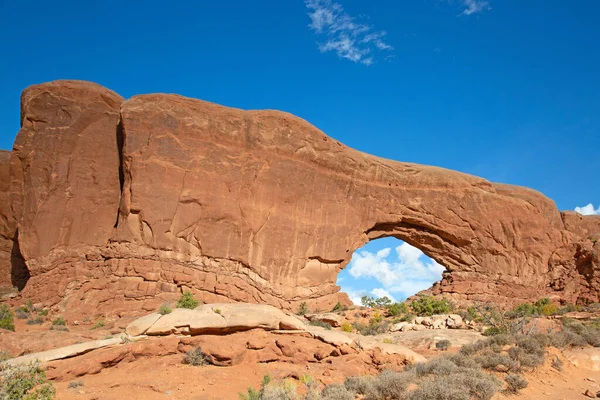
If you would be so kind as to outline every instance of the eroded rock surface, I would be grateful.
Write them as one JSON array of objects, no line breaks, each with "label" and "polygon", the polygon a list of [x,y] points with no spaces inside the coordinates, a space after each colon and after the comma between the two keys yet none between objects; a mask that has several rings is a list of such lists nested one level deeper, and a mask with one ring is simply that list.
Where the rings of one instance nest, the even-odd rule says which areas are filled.
[{"label": "eroded rock surface", "polygon": [[142,308],[153,311],[162,301],[174,299],[182,289],[192,290],[205,303],[236,301],[264,303],[295,310],[305,300],[311,309],[328,310],[339,301],[348,303],[335,284],[337,273],[349,262],[353,251],[371,239],[392,235],[416,246],[448,268],[442,282],[431,290],[458,299],[512,302],[555,296],[566,301],[599,301],[599,248],[600,217],[560,213],[552,201],[531,189],[491,183],[481,178],[444,169],[382,159],[350,149],[299,118],[279,111],[243,111],[174,95],[142,95],[126,100],[94,83],[61,81],[30,87],[22,95],[22,126],[11,155],[10,176],[11,213],[18,227],[18,243],[31,275],[24,295],[49,304],[70,307],[83,304],[100,309]]}]

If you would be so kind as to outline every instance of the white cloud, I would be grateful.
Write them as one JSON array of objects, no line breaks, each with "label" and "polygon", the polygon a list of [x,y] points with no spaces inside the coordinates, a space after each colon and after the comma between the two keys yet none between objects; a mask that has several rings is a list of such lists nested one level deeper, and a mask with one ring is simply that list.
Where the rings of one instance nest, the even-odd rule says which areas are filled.
[{"label": "white cloud", "polygon": [[466,8],[462,13],[464,15],[470,15],[474,14],[491,9],[488,1],[482,0],[463,0],[463,3]]},{"label": "white cloud", "polygon": [[373,51],[392,51],[393,47],[384,41],[387,32],[381,31],[374,31],[372,26],[356,22],[355,18],[346,13],[341,5],[330,0],[305,0],[305,4],[308,9],[311,21],[310,28],[326,40],[319,44],[319,49],[322,53],[333,51],[341,58],[347,59],[357,63],[361,63],[368,66],[374,63]]},{"label": "white cloud", "polygon": [[589,203],[588,205],[581,207],[575,207],[574,211],[583,215],[600,215],[600,206],[596,209],[594,209],[593,203]]},{"label": "white cloud", "polygon": [[421,290],[427,289],[435,282],[440,280],[445,267],[426,257],[421,250],[405,243],[396,247],[395,258],[391,253],[392,248],[384,248],[375,253],[365,251],[355,252],[348,268],[350,276],[355,279],[364,278],[374,278],[384,287],[380,289],[374,289],[371,293],[384,291],[397,297],[405,298]]},{"label": "white cloud", "polygon": [[392,295],[386,290],[382,288],[376,288],[371,291],[371,292],[376,298],[387,297],[393,302],[397,301],[396,300],[393,295]]}]

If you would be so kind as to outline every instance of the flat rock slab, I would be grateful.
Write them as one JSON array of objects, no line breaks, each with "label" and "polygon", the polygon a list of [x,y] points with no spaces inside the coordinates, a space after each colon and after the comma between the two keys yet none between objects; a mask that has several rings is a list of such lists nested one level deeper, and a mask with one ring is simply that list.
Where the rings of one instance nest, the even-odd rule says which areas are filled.
[{"label": "flat rock slab", "polygon": [[37,353],[30,354],[5,361],[1,366],[14,366],[28,364],[37,361],[41,363],[73,357],[101,348],[122,343],[121,338],[110,338],[112,339],[97,340],[73,345]]},{"label": "flat rock slab", "polygon": [[154,313],[138,319],[129,324],[126,329],[127,334],[131,336],[138,336],[144,334],[152,336],[160,336],[174,334],[198,335],[203,334],[223,334],[253,329],[276,330],[304,331],[306,327],[303,323],[293,316],[289,315],[274,307],[266,305],[239,303],[220,303],[202,305],[192,310],[179,308],[166,315]]},{"label": "flat rock slab", "polygon": [[306,329],[315,337],[326,343],[339,347],[343,345],[349,345],[356,346],[364,350],[379,349],[384,353],[404,356],[404,358],[412,363],[423,362],[428,361],[425,357],[415,352],[404,346],[396,344],[383,343],[374,338],[341,331],[328,330],[317,326],[310,326]]}]

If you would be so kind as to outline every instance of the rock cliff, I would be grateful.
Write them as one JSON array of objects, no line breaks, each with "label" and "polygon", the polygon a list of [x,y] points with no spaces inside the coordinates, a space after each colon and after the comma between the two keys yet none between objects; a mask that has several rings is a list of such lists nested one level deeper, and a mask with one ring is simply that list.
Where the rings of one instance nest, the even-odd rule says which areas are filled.
[{"label": "rock cliff", "polygon": [[[511,302],[551,295],[570,302],[600,301],[600,245],[595,236],[600,230],[600,217],[558,212],[552,200],[531,189],[489,182],[481,178],[449,170],[382,159],[346,147],[300,118],[278,111],[243,111],[174,95],[157,94],[136,96],[127,100],[98,85],[77,81],[59,81],[30,87],[22,94],[21,125],[10,159],[10,183],[1,197],[0,283],[7,281],[7,248],[16,243],[30,273],[24,295],[49,304],[85,304],[101,308],[154,307],[185,288],[195,291],[204,302],[239,301],[265,303],[292,309],[303,301],[323,310],[348,299],[335,284],[337,273],[348,264],[353,251],[371,239],[392,235],[415,246],[448,268],[443,280],[431,290],[455,298]],[[6,162],[2,155],[0,173],[6,175]],[[18,231],[18,242],[11,241],[13,233]]]}]

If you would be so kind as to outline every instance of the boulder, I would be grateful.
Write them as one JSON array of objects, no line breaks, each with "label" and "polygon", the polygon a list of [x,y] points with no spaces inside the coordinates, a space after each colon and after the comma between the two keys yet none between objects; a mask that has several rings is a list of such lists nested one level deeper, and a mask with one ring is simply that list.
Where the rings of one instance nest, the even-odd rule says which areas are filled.
[{"label": "boulder", "polygon": [[338,314],[332,313],[324,313],[320,314],[306,314],[305,316],[310,322],[316,321],[328,324],[333,327],[340,327],[342,322],[342,318]]},{"label": "boulder", "polygon": [[456,314],[449,314],[446,320],[446,324],[448,328],[453,329],[459,329],[463,327],[465,325],[461,316]]},{"label": "boulder", "polygon": [[271,306],[263,305],[236,303],[222,303],[202,305],[192,310],[180,308],[173,309],[171,313],[164,315],[155,313],[139,318],[128,325],[126,331],[129,335],[134,336],[144,334],[152,336],[161,336],[173,334],[197,335],[204,334],[223,334],[254,329],[273,330],[302,330],[306,327],[297,319]]}]

